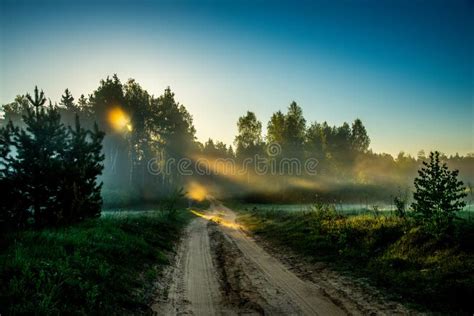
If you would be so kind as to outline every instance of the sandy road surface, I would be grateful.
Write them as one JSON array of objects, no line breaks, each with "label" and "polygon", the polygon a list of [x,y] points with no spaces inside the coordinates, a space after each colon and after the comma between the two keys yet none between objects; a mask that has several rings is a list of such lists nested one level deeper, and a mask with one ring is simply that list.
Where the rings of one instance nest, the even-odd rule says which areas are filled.
[{"label": "sandy road surface", "polygon": [[316,285],[302,280],[289,270],[279,261],[259,246],[253,239],[248,236],[240,229],[236,229],[235,225],[235,213],[222,205],[216,207],[222,217],[223,224],[221,226],[225,233],[233,239],[245,257],[249,258],[259,271],[271,285],[280,291],[280,297],[285,296],[293,303],[296,308],[295,312],[299,314],[310,315],[341,315],[345,314],[342,309],[329,300],[320,290]]},{"label": "sandy road surface", "polygon": [[352,296],[360,300],[372,300],[370,296],[359,295],[347,282],[343,283],[342,290],[333,284],[342,284],[338,277],[326,273],[326,278],[308,278],[292,269],[291,263],[281,261],[258,244],[254,239],[247,235],[235,221],[236,216],[234,212],[221,204],[215,202],[206,213],[195,212],[200,217],[193,220],[188,227],[177,252],[174,265],[166,271],[162,281],[166,286],[152,308],[159,315],[324,315],[363,314],[409,314],[406,310],[395,304],[388,307],[372,303],[377,308],[365,308],[371,302],[353,302]]},{"label": "sandy road surface", "polygon": [[209,237],[207,229],[208,221],[201,218],[197,218],[191,222],[186,231],[186,235],[179,248],[176,260],[176,265],[167,277],[170,284],[167,304],[156,303],[152,308],[160,315],[179,315],[183,314],[202,315],[221,315],[219,307],[221,299],[219,286],[212,260],[210,249]]}]

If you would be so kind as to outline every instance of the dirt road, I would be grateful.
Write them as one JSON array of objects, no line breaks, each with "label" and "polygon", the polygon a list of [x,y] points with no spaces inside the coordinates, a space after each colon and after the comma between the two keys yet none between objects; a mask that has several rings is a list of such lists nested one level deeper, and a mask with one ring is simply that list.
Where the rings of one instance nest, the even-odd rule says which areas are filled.
[{"label": "dirt road", "polygon": [[[206,213],[195,212],[199,217],[193,220],[189,226],[176,254],[175,263],[163,276],[162,282],[170,287],[164,286],[161,295],[152,308],[159,315],[333,315],[356,314],[409,314],[400,305],[383,303],[336,274],[331,275],[328,271],[317,271],[317,277],[312,277],[313,271],[308,271],[308,267],[295,269],[290,261],[283,258],[277,258],[262,247],[235,222],[236,214],[222,204],[214,203]],[[368,302],[354,300],[373,300]]]}]

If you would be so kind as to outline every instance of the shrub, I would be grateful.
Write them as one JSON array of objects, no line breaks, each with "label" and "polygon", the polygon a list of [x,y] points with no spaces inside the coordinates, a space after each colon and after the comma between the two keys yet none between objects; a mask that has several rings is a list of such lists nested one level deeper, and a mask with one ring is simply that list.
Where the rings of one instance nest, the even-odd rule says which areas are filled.
[{"label": "shrub", "polygon": [[320,220],[330,220],[336,217],[337,217],[336,207],[332,204],[325,203],[321,202],[315,202],[311,207],[311,211],[312,211],[314,216]]},{"label": "shrub", "polygon": [[401,198],[397,196],[396,196],[393,201],[395,206],[395,214],[399,217],[403,218],[405,217],[406,201],[405,201]]},{"label": "shrub", "polygon": [[455,217],[455,213],[460,210],[466,205],[463,199],[466,195],[464,191],[463,182],[457,180],[458,170],[450,171],[444,162],[442,165],[439,158],[440,153],[436,151],[430,153],[430,162],[423,162],[424,167],[418,171],[419,177],[415,178],[414,182],[415,188],[414,198],[415,202],[412,205],[415,219],[430,233],[437,236],[443,235],[452,229],[452,224]]}]

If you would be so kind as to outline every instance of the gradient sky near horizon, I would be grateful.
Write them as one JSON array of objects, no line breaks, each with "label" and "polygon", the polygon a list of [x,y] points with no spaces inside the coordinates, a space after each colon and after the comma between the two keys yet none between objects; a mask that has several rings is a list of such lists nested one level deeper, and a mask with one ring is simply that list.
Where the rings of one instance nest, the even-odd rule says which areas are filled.
[{"label": "gradient sky near horizon", "polygon": [[415,155],[420,148],[426,151],[437,149],[448,154],[474,152],[474,1],[394,1],[390,0],[302,1],[132,1],[0,0],[0,104],[11,102],[17,94],[24,94],[38,85],[53,102],[58,101],[65,88],[69,88],[75,97],[93,92],[102,78],[117,73],[123,82],[132,77],[153,95],[160,95],[167,85],[175,92],[177,100],[185,105],[193,116],[199,140],[203,141],[210,137],[231,144],[237,131],[236,120],[248,110],[254,111],[265,127],[273,111],[285,110],[293,99],[301,106],[308,121],[326,121],[331,125],[362,118],[372,140],[371,147],[374,151],[395,154],[402,150]]}]

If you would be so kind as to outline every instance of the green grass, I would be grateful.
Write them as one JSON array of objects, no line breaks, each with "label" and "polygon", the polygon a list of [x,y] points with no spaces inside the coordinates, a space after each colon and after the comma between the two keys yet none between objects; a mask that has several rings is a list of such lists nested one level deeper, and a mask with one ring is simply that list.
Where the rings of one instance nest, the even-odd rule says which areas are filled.
[{"label": "green grass", "polygon": [[[374,214],[374,207],[377,207],[377,212],[383,215],[395,215],[395,206],[387,203],[380,202],[378,203],[369,203],[365,204],[361,203],[336,203],[330,204],[334,206],[336,212],[341,215],[359,215]],[[258,210],[269,211],[280,211],[293,212],[308,211],[312,209],[314,205],[313,203],[289,204],[258,203],[244,203],[233,200],[229,200],[224,202],[225,204],[233,207],[250,209],[257,208]],[[463,210],[457,213],[458,217],[471,220],[474,220],[474,207],[472,204],[465,206]]]},{"label": "green grass", "polygon": [[392,216],[357,215],[343,216],[328,212],[302,212],[264,211],[256,209],[241,212],[239,219],[254,233],[278,245],[288,246],[295,251],[316,261],[324,261],[337,270],[367,279],[384,290],[391,297],[420,309],[438,312],[446,312],[473,313],[474,305],[472,299],[474,295],[474,223],[470,221],[459,221],[456,226],[456,231],[452,237],[441,240],[435,240],[408,221]]},{"label": "green grass", "polygon": [[150,312],[148,305],[159,269],[168,262],[163,252],[172,250],[173,245],[190,216],[188,212],[183,211],[173,218],[158,213],[124,216],[109,215],[94,220],[90,220],[71,227],[38,231],[31,230],[8,234],[1,244],[0,255],[0,314],[101,314],[113,315],[132,314],[145,314]]}]

